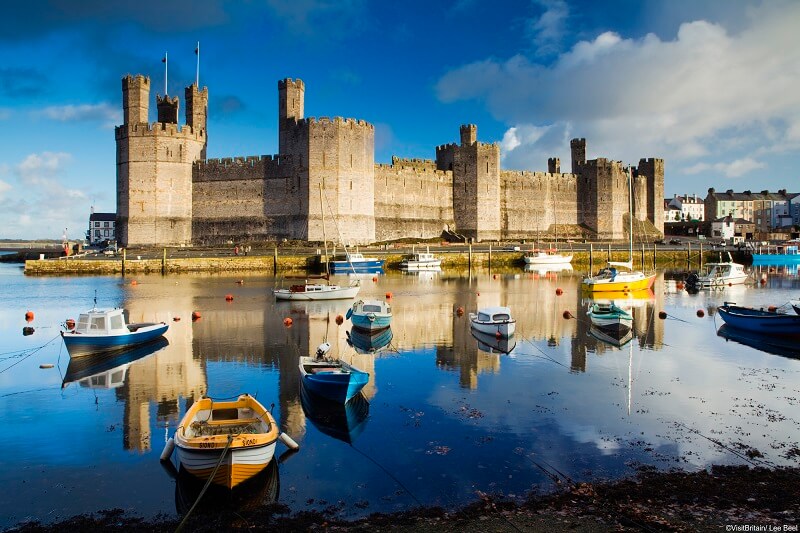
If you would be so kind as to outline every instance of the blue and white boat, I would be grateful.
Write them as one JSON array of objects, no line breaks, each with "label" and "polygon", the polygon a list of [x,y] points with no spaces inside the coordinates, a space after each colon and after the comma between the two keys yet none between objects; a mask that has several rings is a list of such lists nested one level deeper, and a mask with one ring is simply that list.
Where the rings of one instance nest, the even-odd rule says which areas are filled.
[{"label": "blue and white boat", "polygon": [[731,302],[725,302],[724,305],[718,307],[718,312],[727,325],[736,328],[747,331],[765,334],[788,336],[800,336],[800,315],[794,314],[780,313],[775,311],[738,306]]},{"label": "blue and white boat", "polygon": [[507,338],[513,336],[515,331],[516,320],[512,318],[510,308],[501,306],[496,306],[479,309],[477,313],[469,313],[470,324],[472,329],[478,332]]},{"label": "blue and white boat", "polygon": [[381,300],[359,300],[347,311],[346,318],[351,320],[354,328],[369,331],[376,331],[385,329],[391,325],[392,315],[391,307],[389,303]]},{"label": "blue and white boat", "polygon": [[300,357],[299,366],[302,384],[310,392],[333,401],[344,403],[358,394],[369,381],[369,374],[354,367],[340,360],[327,357],[330,347],[330,343],[323,343],[317,349],[315,357]]},{"label": "blue and white boat", "polygon": [[351,253],[347,252],[344,257],[337,257],[329,262],[329,269],[331,274],[366,273],[381,273],[384,264],[384,260],[373,257],[366,257],[360,253]]},{"label": "blue and white boat", "polygon": [[123,312],[120,308],[106,310],[93,308],[85,313],[81,313],[74,328],[61,332],[62,338],[71,357],[80,357],[101,352],[119,351],[153,341],[163,335],[168,330],[168,325],[163,322],[126,324]]},{"label": "blue and white boat", "polygon": [[757,253],[752,255],[753,261],[753,265],[785,265],[800,264],[800,251],[797,244],[775,246],[775,253]]},{"label": "blue and white boat", "polygon": [[620,341],[631,333],[633,318],[631,314],[626,310],[620,307],[613,302],[597,301],[590,306],[587,314],[593,327],[604,335],[610,338]]}]

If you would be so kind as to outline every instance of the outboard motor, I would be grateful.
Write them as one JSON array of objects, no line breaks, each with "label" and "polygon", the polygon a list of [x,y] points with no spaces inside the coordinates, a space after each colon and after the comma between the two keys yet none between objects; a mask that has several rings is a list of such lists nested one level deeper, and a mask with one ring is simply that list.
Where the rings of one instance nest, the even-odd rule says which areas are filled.
[{"label": "outboard motor", "polygon": [[691,272],[687,277],[685,281],[685,285],[687,292],[694,294],[698,292],[699,288],[699,277],[697,273]]},{"label": "outboard motor", "polygon": [[319,345],[316,351],[316,358],[319,359],[323,359],[328,352],[330,351],[331,347],[330,343],[326,342]]}]

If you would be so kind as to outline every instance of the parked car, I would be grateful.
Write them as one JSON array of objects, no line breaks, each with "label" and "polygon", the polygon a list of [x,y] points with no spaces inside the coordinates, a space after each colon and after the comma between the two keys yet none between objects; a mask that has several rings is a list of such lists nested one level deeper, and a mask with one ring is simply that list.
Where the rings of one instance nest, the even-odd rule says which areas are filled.
[{"label": "parked car", "polygon": [[678,245],[682,244],[682,241],[680,239],[676,239],[674,238],[669,240],[669,244],[672,245]]}]

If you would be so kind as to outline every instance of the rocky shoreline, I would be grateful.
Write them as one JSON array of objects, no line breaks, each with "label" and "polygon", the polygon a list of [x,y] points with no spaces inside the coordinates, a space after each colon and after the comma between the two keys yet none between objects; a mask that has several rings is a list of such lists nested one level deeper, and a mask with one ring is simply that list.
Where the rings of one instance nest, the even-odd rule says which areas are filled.
[{"label": "rocky shoreline", "polygon": [[[384,531],[434,532],[550,531],[555,528],[584,531],[796,531],[800,520],[800,468],[752,468],[745,466],[715,466],[707,470],[690,473],[679,471],[662,472],[643,468],[635,478],[599,483],[581,483],[565,487],[551,495],[531,494],[523,504],[511,503],[493,495],[477,493],[475,503],[451,512],[440,508],[420,508],[394,514],[375,514],[363,519],[349,521],[338,519],[334,513],[306,512],[291,513],[285,505],[273,504],[254,510],[230,510],[203,514],[202,503],[184,525],[184,531],[205,532],[238,530],[261,531],[334,531],[378,532]],[[22,533],[68,531],[145,531],[150,532],[175,531],[181,520],[171,517],[157,517],[147,520],[126,515],[122,510],[107,510],[91,515],[77,516],[55,524],[26,523],[7,530]]]}]

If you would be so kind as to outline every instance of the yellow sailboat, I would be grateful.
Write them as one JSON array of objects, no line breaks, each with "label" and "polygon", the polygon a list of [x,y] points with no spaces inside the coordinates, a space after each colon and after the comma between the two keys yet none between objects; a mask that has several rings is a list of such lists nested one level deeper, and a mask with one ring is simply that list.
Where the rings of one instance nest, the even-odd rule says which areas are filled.
[{"label": "yellow sailboat", "polygon": [[[629,260],[625,262],[609,262],[607,267],[602,269],[594,276],[588,276],[582,281],[583,290],[587,292],[626,292],[649,289],[654,282],[656,273],[646,274],[640,271],[634,271],[632,258],[633,238],[632,183],[632,177],[630,166],[628,172],[629,198]],[[625,270],[619,271],[617,267]]]}]

